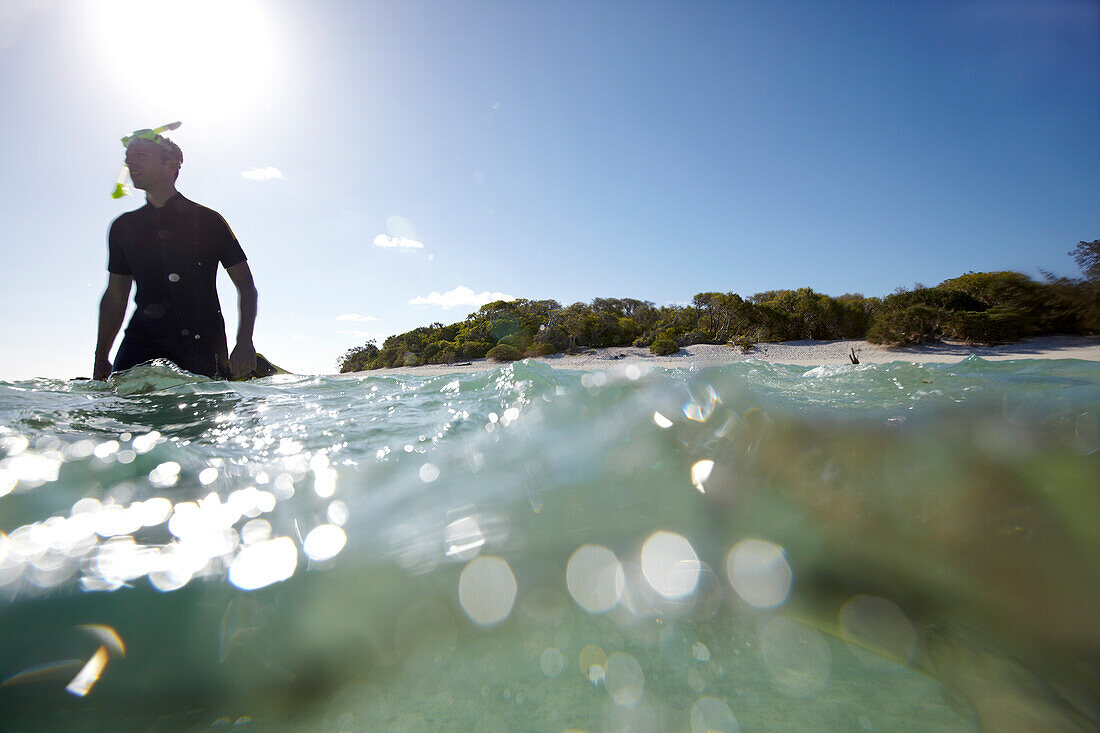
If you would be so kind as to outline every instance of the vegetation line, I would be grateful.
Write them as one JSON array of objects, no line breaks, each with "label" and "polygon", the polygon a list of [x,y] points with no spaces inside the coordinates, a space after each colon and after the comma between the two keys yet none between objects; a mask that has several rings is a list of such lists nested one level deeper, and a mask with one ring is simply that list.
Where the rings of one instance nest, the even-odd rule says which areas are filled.
[{"label": "vegetation line", "polygon": [[372,341],[347,351],[337,363],[340,372],[430,364],[449,364],[459,360],[484,357],[507,361],[581,349],[630,345],[648,347],[656,354],[676,353],[683,345],[702,343],[730,344],[748,353],[757,342],[857,339],[888,345],[921,344],[947,338],[982,344],[1000,344],[1045,334],[1100,333],[1100,240],[1079,243],[1071,254],[1084,275],[1083,279],[1056,278],[1046,272],[1043,283],[1017,272],[968,273],[931,287],[918,286],[879,298],[853,294],[831,297],[806,288],[762,292],[745,299],[735,293],[705,292],[695,296],[690,305],[655,306],[652,302],[632,299],[600,298],[563,307],[555,300],[493,301],[454,325],[436,323],[385,339],[381,347]]}]

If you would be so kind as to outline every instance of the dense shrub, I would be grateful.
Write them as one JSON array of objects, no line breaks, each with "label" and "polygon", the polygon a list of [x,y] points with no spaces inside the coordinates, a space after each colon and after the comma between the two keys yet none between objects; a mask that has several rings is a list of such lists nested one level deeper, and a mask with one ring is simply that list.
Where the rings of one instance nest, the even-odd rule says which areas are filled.
[{"label": "dense shrub", "polygon": [[674,354],[680,351],[680,346],[672,338],[667,335],[661,334],[650,346],[650,351],[657,355],[667,355]]},{"label": "dense shrub", "polygon": [[554,354],[558,351],[553,344],[546,342],[536,342],[526,352],[527,356],[533,357],[548,356]]},{"label": "dense shrub", "polygon": [[429,362],[433,364],[451,364],[457,360],[457,353],[453,345],[447,344],[437,351]]},{"label": "dense shrub", "polygon": [[468,359],[479,358],[484,358],[494,345],[492,342],[478,341],[467,342],[462,344],[459,352],[462,358]]},{"label": "dense shrub", "polygon": [[1030,333],[1032,329],[1032,321],[1025,312],[1019,309],[1002,306],[997,306],[983,312],[967,311],[958,311],[951,315],[949,327],[950,335],[954,338],[971,343],[994,344],[1011,343]]},{"label": "dense shrub", "polygon": [[748,336],[743,335],[737,337],[730,342],[730,345],[739,348],[743,354],[749,354],[755,347],[755,342]]},{"label": "dense shrub", "polygon": [[938,339],[942,332],[941,324],[944,316],[942,312],[928,305],[916,304],[901,309],[882,312],[876,318],[868,332],[867,339],[872,342],[895,346],[921,344]]},{"label": "dense shrub", "polygon": [[521,351],[515,347],[507,344],[501,343],[489,350],[486,356],[491,359],[497,361],[514,361],[522,358],[523,356]]},{"label": "dense shrub", "polygon": [[696,329],[680,335],[675,340],[681,346],[704,343],[714,343],[715,339],[715,335],[713,332]]}]

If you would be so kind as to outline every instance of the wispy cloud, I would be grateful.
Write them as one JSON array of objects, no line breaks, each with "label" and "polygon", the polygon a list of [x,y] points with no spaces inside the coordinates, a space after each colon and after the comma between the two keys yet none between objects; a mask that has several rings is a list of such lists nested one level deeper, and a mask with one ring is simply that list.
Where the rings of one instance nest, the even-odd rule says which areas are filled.
[{"label": "wispy cloud", "polygon": [[245,171],[242,171],[240,175],[246,179],[259,181],[274,180],[281,180],[285,179],[284,174],[278,169],[272,166],[267,166],[262,168],[258,167],[253,167]]},{"label": "wispy cloud", "polygon": [[374,245],[379,247],[403,249],[423,249],[424,245],[422,242],[412,239],[401,237],[378,234],[374,240]]},{"label": "wispy cloud", "polygon": [[487,292],[476,293],[471,289],[464,286],[459,286],[444,293],[432,292],[427,296],[419,296],[410,300],[409,305],[424,306],[433,305],[448,309],[460,306],[480,307],[488,303],[499,300],[511,301],[515,300],[515,296],[500,292]]},{"label": "wispy cloud", "polygon": [[380,320],[377,317],[361,315],[357,313],[346,313],[337,316],[336,320],[340,321],[364,323],[373,322]]}]

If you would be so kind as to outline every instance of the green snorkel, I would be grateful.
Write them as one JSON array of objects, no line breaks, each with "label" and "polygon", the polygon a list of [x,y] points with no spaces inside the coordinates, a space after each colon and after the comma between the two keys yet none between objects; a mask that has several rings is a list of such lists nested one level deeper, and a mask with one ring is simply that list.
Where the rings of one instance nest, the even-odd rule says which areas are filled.
[{"label": "green snorkel", "polygon": [[[179,120],[153,129],[141,129],[121,138],[122,144],[126,147],[135,140],[147,140],[158,144],[164,141],[160,134],[179,128],[182,124]],[[116,185],[112,193],[112,198],[117,199],[130,195],[129,187],[125,184],[128,172],[127,167],[124,163],[116,180]]]}]

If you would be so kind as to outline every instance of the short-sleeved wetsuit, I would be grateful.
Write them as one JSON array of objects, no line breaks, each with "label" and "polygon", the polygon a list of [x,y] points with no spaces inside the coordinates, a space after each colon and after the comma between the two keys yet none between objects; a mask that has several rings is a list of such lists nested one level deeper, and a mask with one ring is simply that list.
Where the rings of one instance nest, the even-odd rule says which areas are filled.
[{"label": "short-sleeved wetsuit", "polygon": [[149,204],[137,210],[121,215],[110,226],[108,272],[134,277],[137,286],[134,300],[136,307],[115,358],[113,369],[119,371],[156,358],[164,358],[191,372],[212,377],[222,376],[228,356],[225,328],[216,287],[218,263],[227,268],[245,261],[247,257],[228,225],[217,212],[197,204],[176,193],[160,209]]}]

